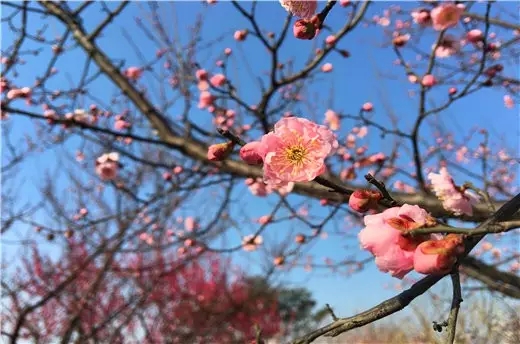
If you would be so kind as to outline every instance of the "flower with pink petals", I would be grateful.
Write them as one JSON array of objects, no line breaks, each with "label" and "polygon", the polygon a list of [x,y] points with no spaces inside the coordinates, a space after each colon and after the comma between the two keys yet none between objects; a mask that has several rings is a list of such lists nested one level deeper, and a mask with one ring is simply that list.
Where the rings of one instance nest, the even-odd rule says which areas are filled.
[{"label": "flower with pink petals", "polygon": [[414,256],[414,270],[423,274],[444,274],[449,272],[456,261],[457,255],[464,251],[464,246],[462,238],[458,235],[450,234],[443,238],[435,240],[435,239],[422,242],[415,251]]},{"label": "flower with pink petals", "polygon": [[322,72],[327,73],[332,71],[333,69],[333,65],[330,63],[325,63],[321,68]]},{"label": "flower with pink petals", "polygon": [[219,87],[223,86],[226,82],[226,77],[222,74],[216,74],[210,79],[210,83],[215,87]]},{"label": "flower with pink petals", "polygon": [[333,132],[326,127],[315,123],[303,118],[293,117],[283,118],[275,124],[274,131],[267,134],[262,137],[261,142],[263,146],[260,150],[264,163],[264,179],[267,184],[285,184],[289,182],[299,182],[310,181],[325,172],[325,159],[338,147],[338,143]]},{"label": "flower with pink petals", "polygon": [[451,3],[439,5],[431,10],[430,14],[434,30],[441,31],[457,25],[464,10],[465,9],[461,6]]},{"label": "flower with pink petals", "polygon": [[196,77],[199,81],[203,81],[207,80],[208,76],[208,72],[206,70],[202,69],[198,69],[195,73]]},{"label": "flower with pink petals", "polygon": [[375,209],[378,201],[382,198],[382,194],[378,191],[364,190],[358,189],[351,194],[349,198],[349,206],[354,210],[362,213],[367,211],[371,209]]},{"label": "flower with pink petals", "polygon": [[412,17],[414,22],[422,26],[430,26],[432,23],[432,19],[430,13],[430,11],[426,9],[417,9],[419,10],[412,11],[411,14]]},{"label": "flower with pink petals", "polygon": [[367,102],[363,104],[362,109],[363,111],[367,112],[371,112],[373,109],[373,104],[369,102]]},{"label": "flower with pink petals", "polygon": [[293,15],[301,18],[306,19],[310,18],[315,14],[317,7],[317,0],[299,0],[301,1],[293,0],[279,0],[282,7]]},{"label": "flower with pink petals", "polygon": [[471,43],[477,43],[482,41],[484,37],[484,35],[482,31],[477,29],[472,29],[474,30],[470,30],[466,35],[466,40]]},{"label": "flower with pink petals", "polygon": [[325,123],[328,124],[329,128],[332,130],[339,130],[340,126],[340,119],[338,115],[335,111],[328,109],[325,113]]},{"label": "flower with pink petals", "polygon": [[458,40],[454,37],[450,35],[444,35],[444,36],[438,45],[433,44],[432,48],[435,52],[435,56],[439,58],[444,58],[449,57],[456,54],[460,51],[460,44]]},{"label": "flower with pink petals", "polygon": [[431,87],[437,84],[437,80],[434,75],[428,74],[426,75],[424,75],[421,81],[422,85],[426,87]]},{"label": "flower with pink petals", "polygon": [[384,272],[388,272],[394,277],[401,279],[409,272],[413,269],[413,264],[414,252],[417,246],[422,242],[431,238],[430,234],[410,237],[401,235],[407,232],[416,229],[427,226],[433,226],[435,222],[426,211],[418,206],[405,204],[404,206],[390,208],[379,214],[373,215],[366,215],[364,218],[365,227],[360,232],[358,236],[362,248],[368,251],[375,256],[375,261],[378,268]]},{"label": "flower with pink petals", "polygon": [[236,30],[234,34],[234,39],[237,41],[243,41],[247,38],[248,32],[247,30]]},{"label": "flower with pink petals", "polygon": [[230,155],[234,148],[235,143],[230,141],[223,143],[210,145],[208,148],[207,158],[211,161],[222,161],[224,160]]},{"label": "flower with pink petals", "polygon": [[129,79],[136,81],[142,76],[142,69],[138,67],[129,67],[124,71],[124,75]]},{"label": "flower with pink petals", "polygon": [[248,164],[251,165],[258,165],[262,164],[263,160],[262,156],[265,156],[265,152],[263,150],[264,146],[258,141],[253,141],[243,146],[240,150],[240,158]]},{"label": "flower with pink petals", "polygon": [[261,236],[257,235],[248,235],[243,238],[242,242],[242,246],[245,251],[255,251],[259,245],[263,244],[263,240]]},{"label": "flower with pink petals", "polygon": [[184,219],[184,226],[187,231],[191,232],[199,228],[199,225],[195,218],[191,216],[189,216]]},{"label": "flower with pink petals", "polygon": [[100,177],[104,181],[114,180],[118,173],[119,167],[119,153],[115,152],[104,154],[97,158],[96,163],[96,172]]},{"label": "flower with pink petals", "polygon": [[513,98],[509,95],[505,95],[503,99],[504,100],[504,104],[506,108],[510,109],[514,108],[514,102]]},{"label": "flower with pink petals", "polygon": [[198,106],[201,110],[202,109],[212,106],[214,102],[215,98],[211,93],[207,91],[203,91],[202,93],[201,91],[199,98],[199,102]]},{"label": "flower with pink petals", "polygon": [[443,206],[446,210],[451,211],[456,215],[460,215],[465,214],[471,216],[473,213],[472,205],[478,203],[478,197],[472,193],[460,187],[456,186],[451,176],[445,167],[442,167],[438,174],[434,173],[429,173],[428,178],[432,184],[432,188],[437,197],[442,201]]},{"label": "flower with pink petals", "polygon": [[326,37],[325,42],[328,45],[333,45],[335,44],[337,40],[336,36],[332,35],[330,35]]},{"label": "flower with pink petals", "polygon": [[321,22],[318,16],[314,16],[310,19],[300,19],[295,22],[293,26],[293,34],[296,38],[301,39],[313,40],[319,33],[321,25]]}]

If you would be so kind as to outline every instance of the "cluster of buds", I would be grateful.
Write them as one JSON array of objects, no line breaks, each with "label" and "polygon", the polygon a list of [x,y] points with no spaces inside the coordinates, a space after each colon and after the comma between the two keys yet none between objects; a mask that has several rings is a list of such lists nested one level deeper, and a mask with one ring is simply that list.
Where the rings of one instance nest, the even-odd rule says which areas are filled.
[{"label": "cluster of buds", "polygon": [[104,154],[96,159],[96,172],[102,180],[107,181],[115,179],[121,166],[119,162],[119,154],[116,152],[113,152]]}]

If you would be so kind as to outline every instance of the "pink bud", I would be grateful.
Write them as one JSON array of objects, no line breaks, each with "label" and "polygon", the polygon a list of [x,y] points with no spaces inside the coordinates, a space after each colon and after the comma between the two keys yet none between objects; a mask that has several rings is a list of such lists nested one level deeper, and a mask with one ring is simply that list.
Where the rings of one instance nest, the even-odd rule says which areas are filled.
[{"label": "pink bud", "polygon": [[477,43],[483,40],[484,36],[481,30],[475,29],[471,30],[466,34],[466,40],[472,43]]},{"label": "pink bud", "polygon": [[216,74],[210,79],[210,83],[215,87],[220,87],[224,85],[226,81],[226,77],[222,74]]},{"label": "pink bud", "polygon": [[464,251],[464,245],[461,236],[450,234],[444,238],[439,240],[429,240],[422,243],[416,248],[414,255],[414,267],[415,271],[425,274],[441,274],[449,272],[456,260],[456,256]]},{"label": "pink bud", "polygon": [[328,45],[332,45],[336,43],[337,38],[334,35],[330,35],[326,37],[325,43]]},{"label": "pink bud", "polygon": [[377,202],[382,198],[382,194],[378,191],[364,190],[358,190],[360,189],[354,191],[351,195],[349,199],[349,206],[354,210],[358,212],[365,212],[371,209],[373,209],[377,206]]},{"label": "pink bud", "polygon": [[334,66],[330,63],[325,63],[321,68],[322,72],[327,73],[332,71],[333,67]]},{"label": "pink bud", "polygon": [[238,41],[244,41],[246,39],[248,32],[247,30],[237,30],[234,34],[234,39]]},{"label": "pink bud", "polygon": [[227,48],[224,50],[224,54],[228,56],[231,55],[232,51],[232,50],[231,48]]},{"label": "pink bud", "polygon": [[296,38],[300,39],[304,39],[311,40],[315,38],[319,32],[320,21],[318,17],[315,16],[309,20],[307,19],[301,19],[296,21],[293,26],[293,33]]},{"label": "pink bud", "polygon": [[422,85],[426,87],[431,87],[437,84],[437,80],[436,79],[433,75],[429,74],[425,75],[424,75],[421,81]]},{"label": "pink bud", "polygon": [[373,104],[369,102],[365,103],[364,103],[362,107],[362,110],[367,112],[371,112],[373,109]]},{"label": "pink bud", "polygon": [[261,143],[257,141],[253,141],[243,146],[240,150],[240,158],[245,162],[250,165],[259,165],[263,163],[263,159],[261,149],[263,147]]},{"label": "pink bud", "polygon": [[231,152],[232,152],[234,147],[234,143],[230,141],[231,142],[219,143],[221,144],[216,144],[209,146],[207,156],[208,160],[213,161],[221,161],[227,158]]}]

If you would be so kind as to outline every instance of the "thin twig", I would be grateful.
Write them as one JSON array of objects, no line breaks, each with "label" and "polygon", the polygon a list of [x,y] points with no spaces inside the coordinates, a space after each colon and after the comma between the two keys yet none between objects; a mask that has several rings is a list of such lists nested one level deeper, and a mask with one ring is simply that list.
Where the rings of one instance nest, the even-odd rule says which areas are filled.
[{"label": "thin twig", "polygon": [[460,305],[463,300],[461,291],[460,276],[458,270],[458,266],[456,266],[452,272],[451,277],[453,289],[453,293],[450,313],[448,321],[447,332],[448,330],[446,344],[453,344],[455,340],[456,329],[458,314],[460,309]]}]

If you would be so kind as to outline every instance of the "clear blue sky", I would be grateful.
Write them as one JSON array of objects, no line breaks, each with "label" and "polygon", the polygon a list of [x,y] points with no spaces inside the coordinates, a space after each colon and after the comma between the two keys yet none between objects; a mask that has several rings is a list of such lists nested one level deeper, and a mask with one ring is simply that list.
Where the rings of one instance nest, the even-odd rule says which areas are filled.
[{"label": "clear blue sky", "polygon": [[[397,117],[401,128],[409,127],[417,115],[418,99],[408,97],[408,90],[417,88],[407,82],[402,69],[394,67],[395,56],[390,48],[379,49],[384,40],[381,26],[358,29],[339,43],[338,47],[349,50],[352,56],[346,60],[334,52],[324,61],[333,63],[335,72],[320,75],[315,84],[310,86],[307,93],[311,95],[302,105],[291,109],[295,114],[321,122],[328,107],[340,112],[354,114],[364,102],[371,101],[376,108],[375,117],[381,123],[388,123],[385,110],[392,109]],[[175,12],[169,4],[160,3],[162,13],[171,35],[176,35],[185,43],[198,13],[202,10],[204,20],[202,29],[204,40],[216,42],[210,48],[197,51],[197,62],[209,71],[216,71],[215,62],[226,47],[231,47],[233,51],[229,66],[231,80],[237,85],[240,96],[253,105],[259,98],[259,90],[249,71],[253,70],[256,77],[269,67],[268,54],[253,36],[240,44],[233,40],[233,31],[250,27],[246,20],[235,11],[230,4],[223,2],[204,9],[199,2],[175,3]],[[298,268],[282,276],[285,282],[308,287],[320,304],[329,303],[342,315],[370,307],[396,293],[385,289],[383,285],[398,281],[379,272],[372,264],[366,270],[348,279],[323,271],[308,273]],[[441,122],[456,135],[466,135],[473,126],[486,127],[490,132],[495,146],[504,144],[514,150],[518,147],[518,109],[508,110],[503,105],[503,92],[483,89],[477,96],[471,96],[456,103],[441,115]],[[145,55],[147,61],[152,59],[157,48],[136,26],[134,18],[143,15],[149,7],[146,3],[133,3],[111,26],[99,43],[109,57],[125,60],[125,66],[141,65],[141,61],[122,33],[125,32]],[[36,187],[44,181],[44,170],[54,171],[60,162],[55,158],[65,151],[73,155],[80,141],[70,140],[65,148],[57,148],[32,157],[24,166],[18,177],[25,180],[19,191],[24,201],[40,197]],[[311,250],[316,263],[323,263],[323,257],[342,259],[346,254],[367,257],[354,240],[339,241],[335,236],[321,241]],[[294,69],[301,68],[312,50],[321,44],[327,33],[323,33],[314,41],[303,41],[288,37],[282,49],[282,57],[294,57]],[[57,66],[61,70],[49,85],[58,87],[69,80],[78,81],[85,57],[77,50],[63,56]],[[256,9],[261,27],[276,32],[281,28],[286,13],[277,2],[260,2]],[[263,200],[250,196],[244,187],[240,196],[242,204],[249,204],[243,210],[253,218],[268,214],[277,197]],[[38,65],[30,56],[27,67],[19,70],[20,75],[15,83],[20,86],[33,83],[34,76],[43,74],[46,64]],[[107,80],[100,80],[89,87],[90,92],[108,104],[114,88]],[[373,131],[367,140],[370,152],[387,152],[394,138],[382,140]],[[3,238],[4,257],[9,255],[16,246],[5,244],[17,238],[35,235],[26,233],[25,228],[16,228]],[[327,24],[336,31],[345,21],[346,10],[337,5],[327,19]],[[264,236],[269,241],[281,241],[290,229],[288,224],[273,225]],[[239,254],[234,262],[245,267],[250,272],[255,270],[253,262],[261,263],[260,256],[254,254],[247,257]],[[102,18],[98,8],[94,5],[84,23],[87,29],[93,28]],[[193,107],[190,117],[210,129],[210,115]],[[25,121],[13,116],[15,128],[20,135],[33,132]],[[389,3],[377,2],[370,8],[367,18],[381,14]],[[427,52],[434,41],[434,34],[425,34],[421,40],[420,47]],[[48,36],[62,35],[63,27],[52,21],[47,32]],[[449,84],[430,94],[437,100],[445,100]],[[2,32],[3,48],[12,41],[13,35],[4,26]],[[312,213],[323,216],[323,211],[315,201],[309,203]],[[200,206],[193,206],[180,215],[199,215]],[[175,106],[168,111],[169,118],[175,118],[181,109]],[[500,6],[514,12],[516,7],[514,3],[501,3]],[[51,53],[48,48],[40,54],[43,61],[48,61]],[[39,27],[43,23],[34,15],[31,27]],[[144,85],[152,85],[154,80],[145,73]],[[349,122],[344,122],[341,134],[351,129]],[[426,140],[431,136],[431,131],[424,129],[421,133]],[[206,194],[192,200],[192,204],[208,198]],[[517,65],[506,65],[506,72],[511,73]],[[58,189],[67,187],[64,180],[56,183]],[[290,196],[291,201],[300,202],[304,200],[296,196]],[[405,8],[413,8],[412,4],[400,3]],[[354,235],[358,229],[352,228],[349,233]],[[243,63],[243,57],[247,57],[248,65]],[[236,243],[239,237],[235,236],[231,241]],[[404,55],[413,60],[414,54]],[[378,72],[387,75],[378,78]]]}]

